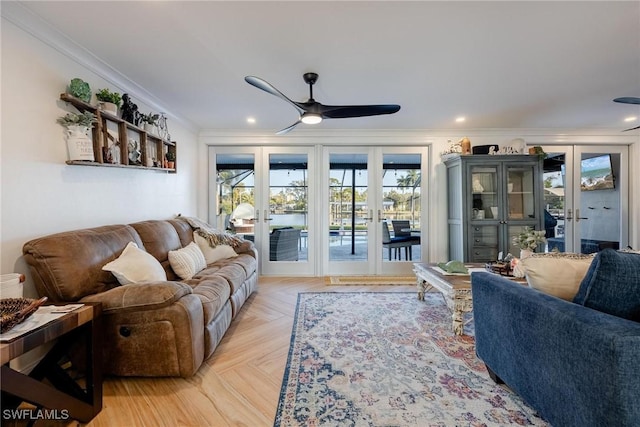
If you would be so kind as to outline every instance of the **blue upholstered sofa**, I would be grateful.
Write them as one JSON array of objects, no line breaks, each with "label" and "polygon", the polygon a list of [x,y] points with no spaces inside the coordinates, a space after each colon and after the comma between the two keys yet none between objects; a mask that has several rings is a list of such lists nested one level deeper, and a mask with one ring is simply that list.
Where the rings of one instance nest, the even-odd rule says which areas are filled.
[{"label": "blue upholstered sofa", "polygon": [[620,427],[640,425],[640,255],[606,249],[596,255],[580,285],[578,292],[572,302],[554,297],[491,273],[481,272],[472,274],[472,288],[477,356],[484,362],[495,381],[504,383],[517,393],[547,421],[556,427],[613,426]]}]

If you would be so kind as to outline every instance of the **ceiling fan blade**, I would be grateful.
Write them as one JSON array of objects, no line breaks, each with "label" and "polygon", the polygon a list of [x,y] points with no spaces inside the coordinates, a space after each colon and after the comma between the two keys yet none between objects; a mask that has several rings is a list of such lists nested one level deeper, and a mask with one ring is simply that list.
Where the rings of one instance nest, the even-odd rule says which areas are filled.
[{"label": "ceiling fan blade", "polygon": [[612,100],[615,102],[629,104],[640,104],[640,98],[634,97],[622,97]]},{"label": "ceiling fan blade", "polygon": [[392,114],[400,110],[401,106],[393,104],[383,104],[379,105],[364,105],[342,106],[332,106],[322,105],[321,109],[321,113],[324,118],[348,118],[379,115]]},{"label": "ceiling fan blade", "polygon": [[636,127],[623,130],[624,132],[633,130],[640,129],[640,126],[638,126]]},{"label": "ceiling fan blade", "polygon": [[246,76],[245,81],[253,86],[258,88],[268,93],[278,97],[284,100],[292,105],[301,113],[305,111],[303,107],[298,103],[293,101],[287,97],[278,90],[272,85],[264,80],[254,76]]},{"label": "ceiling fan blade", "polygon": [[288,127],[276,132],[276,135],[282,135],[287,133],[292,130],[300,123],[301,123],[301,121],[300,119]]}]

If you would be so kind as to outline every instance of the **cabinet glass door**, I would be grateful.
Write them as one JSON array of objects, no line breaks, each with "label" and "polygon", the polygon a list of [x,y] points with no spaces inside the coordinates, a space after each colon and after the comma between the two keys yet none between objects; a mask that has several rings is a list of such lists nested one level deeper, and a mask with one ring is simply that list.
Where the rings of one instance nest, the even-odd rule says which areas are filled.
[{"label": "cabinet glass door", "polygon": [[498,208],[500,205],[498,197],[498,170],[497,166],[471,166],[472,188],[472,211],[468,213],[472,220],[477,220],[498,219],[499,215]]},{"label": "cabinet glass door", "polygon": [[530,220],[536,218],[535,205],[535,195],[534,167],[529,165],[524,165],[520,166],[507,166],[507,220]]},{"label": "cabinet glass door", "polygon": [[499,166],[472,165],[470,170],[471,174],[471,192],[472,196],[471,211],[466,213],[471,220],[470,238],[472,243],[468,248],[467,259],[476,262],[487,262],[495,259],[499,249],[499,221],[501,214],[499,210],[502,205],[499,198],[500,192],[498,187],[499,179]]}]

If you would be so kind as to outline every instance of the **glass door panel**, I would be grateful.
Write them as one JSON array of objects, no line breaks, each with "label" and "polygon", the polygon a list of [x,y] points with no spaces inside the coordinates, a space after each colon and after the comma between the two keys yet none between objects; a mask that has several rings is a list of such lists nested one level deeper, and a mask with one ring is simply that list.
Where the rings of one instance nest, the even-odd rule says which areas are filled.
[{"label": "glass door panel", "polygon": [[309,228],[308,201],[308,172],[307,168],[308,160],[306,154],[270,153],[269,158],[269,202],[268,217],[270,233],[270,244],[269,261],[281,262],[286,261],[308,261],[308,232]]},{"label": "glass door panel", "polygon": [[532,166],[507,166],[507,206],[508,220],[526,220],[536,217],[535,207],[534,176],[534,171]]},{"label": "glass door panel", "polygon": [[262,152],[262,163],[265,177],[260,181],[260,193],[265,195],[260,206],[261,242],[260,246],[262,274],[269,275],[307,275],[314,274],[316,270],[315,249],[314,245],[316,233],[314,206],[314,197],[315,191],[309,184],[314,171],[313,147],[263,147]]},{"label": "glass door panel", "polygon": [[[382,244],[383,248],[381,259],[383,263],[396,263],[402,261],[420,262],[421,258],[421,242],[422,237],[421,205],[422,197],[421,193],[422,181],[421,177],[422,153],[417,153],[406,154],[385,152],[382,156],[382,214],[377,216],[382,218]],[[387,266],[383,266],[384,272],[391,271]]]},{"label": "glass door panel", "polygon": [[471,166],[472,184],[472,219],[476,220],[497,219],[499,215],[498,208],[501,204],[498,199],[499,195],[498,190],[498,168],[495,166]]},{"label": "glass door panel", "polygon": [[566,153],[563,151],[548,152],[544,164],[543,178],[544,182],[543,205],[545,210],[544,217],[545,236],[547,239],[546,252],[554,251],[565,252],[567,246],[565,243],[565,206],[567,206],[567,196],[566,192],[567,184],[567,166],[565,163]]},{"label": "glass door panel", "polygon": [[336,262],[367,261],[368,257],[368,231],[371,214],[368,199],[368,155],[355,153],[331,153],[329,161],[329,202],[328,206],[329,224],[329,261]]},{"label": "glass door panel", "polygon": [[[618,249],[626,245],[626,223],[622,215],[627,212],[626,205],[628,198],[626,194],[627,183],[626,170],[622,165],[623,158],[626,162],[628,157],[614,151],[616,147],[603,150],[595,150],[590,147],[582,147],[575,153],[576,160],[579,164],[579,169],[576,162],[574,168],[574,179],[580,183],[580,188],[574,190],[578,194],[573,217],[574,229],[574,248],[580,248],[580,253],[593,253],[608,248]],[[577,176],[579,172],[579,182]]]},{"label": "glass door panel", "polygon": [[253,240],[254,233],[255,203],[255,155],[251,153],[217,153],[216,158],[216,176],[218,207],[217,228],[241,235]]}]

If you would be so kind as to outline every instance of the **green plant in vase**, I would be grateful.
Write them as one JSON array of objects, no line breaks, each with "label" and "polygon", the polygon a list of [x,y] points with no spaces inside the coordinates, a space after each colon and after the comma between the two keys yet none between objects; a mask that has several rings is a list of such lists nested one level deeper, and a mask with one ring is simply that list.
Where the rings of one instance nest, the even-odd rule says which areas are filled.
[{"label": "green plant in vase", "polygon": [[100,89],[96,94],[96,98],[101,104],[103,110],[115,115],[117,115],[117,108],[119,107],[122,100],[122,96],[116,92],[112,92],[108,89]]},{"label": "green plant in vase", "polygon": [[90,112],[86,111],[80,114],[74,113],[68,113],[64,116],[58,117],[57,122],[66,128],[66,135],[68,156],[70,161],[94,161],[93,142],[89,136],[89,132],[93,125],[97,120],[95,115]]},{"label": "green plant in vase", "polygon": [[92,128],[93,123],[97,122],[96,116],[92,112],[86,111],[78,114],[76,113],[68,113],[64,116],[62,116],[57,119],[57,123],[58,123],[67,128],[74,126],[79,126],[83,127]]},{"label": "green plant in vase", "polygon": [[159,117],[160,117],[159,114],[150,113],[148,114],[140,114],[140,120],[143,124],[145,130],[149,133],[154,133],[155,135],[155,128],[157,125]]},{"label": "green plant in vase", "polygon": [[176,156],[174,152],[170,151],[169,151],[165,154],[165,158],[167,162],[167,167],[171,169],[173,169],[175,166],[175,162]]}]

